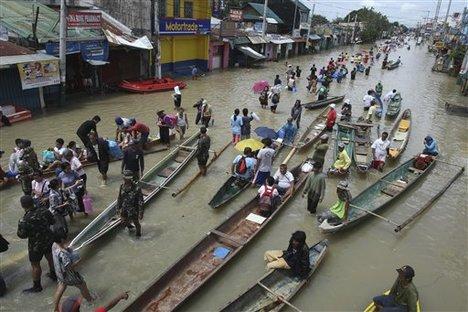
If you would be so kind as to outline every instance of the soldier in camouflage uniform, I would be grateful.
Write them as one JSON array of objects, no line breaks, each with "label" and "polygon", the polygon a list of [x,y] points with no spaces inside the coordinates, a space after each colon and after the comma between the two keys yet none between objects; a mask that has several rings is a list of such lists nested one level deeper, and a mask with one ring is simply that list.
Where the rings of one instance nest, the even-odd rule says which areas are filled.
[{"label": "soldier in camouflage uniform", "polygon": [[141,189],[133,179],[134,177],[133,172],[128,170],[124,170],[123,175],[124,183],[120,186],[117,204],[117,210],[120,214],[124,226],[131,228],[131,223],[133,223],[136,229],[136,236],[139,237],[141,236],[141,226],[139,220],[143,219],[143,195]]},{"label": "soldier in camouflage uniform", "polygon": [[55,222],[53,216],[49,210],[35,207],[33,199],[29,194],[21,197],[20,202],[25,211],[25,215],[19,220],[17,234],[19,238],[28,239],[28,247],[29,259],[32,267],[33,287],[23,291],[30,293],[42,291],[41,280],[42,271],[40,262],[44,256],[47,259],[49,266],[50,273],[47,274],[49,278],[56,280],[56,276],[51,251],[53,240],[53,234],[50,227]]},{"label": "soldier in camouflage uniform", "polygon": [[18,164],[18,170],[19,180],[21,183],[21,185],[24,195],[31,195],[32,193],[32,184],[34,172],[33,168],[26,161],[22,160],[20,160]]},{"label": "soldier in camouflage uniform", "polygon": [[24,146],[22,153],[21,160],[26,161],[32,169],[33,171],[37,171],[40,170],[40,166],[37,155],[33,148],[32,146],[31,148],[31,141],[27,140],[23,140],[23,148]]}]

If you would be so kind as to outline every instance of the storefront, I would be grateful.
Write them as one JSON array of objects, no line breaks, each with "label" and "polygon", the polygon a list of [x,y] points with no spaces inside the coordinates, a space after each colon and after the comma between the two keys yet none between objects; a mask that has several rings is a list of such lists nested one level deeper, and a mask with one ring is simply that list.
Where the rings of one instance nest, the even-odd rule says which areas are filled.
[{"label": "storefront", "polygon": [[229,42],[225,42],[220,40],[211,40],[210,43],[209,53],[209,57],[208,70],[211,71],[217,69],[226,69],[229,65]]}]

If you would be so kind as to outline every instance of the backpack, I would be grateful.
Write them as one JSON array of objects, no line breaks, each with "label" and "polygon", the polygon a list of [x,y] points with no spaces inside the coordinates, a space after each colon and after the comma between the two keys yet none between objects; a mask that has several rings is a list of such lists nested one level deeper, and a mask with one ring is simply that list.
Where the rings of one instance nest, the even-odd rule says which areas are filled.
[{"label": "backpack", "polygon": [[260,196],[259,202],[260,206],[267,207],[271,207],[272,203],[273,193],[275,189],[272,185],[271,187],[266,185],[265,186],[265,190],[261,197]]},{"label": "backpack", "polygon": [[275,93],[274,95],[273,93],[272,99],[272,103],[277,104],[279,101],[279,95]]},{"label": "backpack", "polygon": [[246,159],[243,155],[237,163],[235,168],[235,172],[242,175],[246,173],[247,171],[247,166]]}]

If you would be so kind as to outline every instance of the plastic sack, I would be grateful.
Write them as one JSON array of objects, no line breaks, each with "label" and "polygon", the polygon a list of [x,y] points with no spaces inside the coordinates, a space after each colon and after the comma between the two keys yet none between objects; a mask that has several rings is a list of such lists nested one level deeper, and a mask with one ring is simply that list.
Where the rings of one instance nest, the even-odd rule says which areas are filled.
[{"label": "plastic sack", "polygon": [[45,164],[50,164],[54,162],[55,160],[55,155],[53,151],[45,150],[43,151],[42,152],[42,159]]},{"label": "plastic sack", "polygon": [[87,192],[83,197],[83,201],[85,212],[89,214],[93,212],[93,201],[91,197]]},{"label": "plastic sack", "polygon": [[123,153],[117,142],[111,140],[107,140],[108,142],[109,152],[112,158],[115,159],[120,159],[123,157]]}]

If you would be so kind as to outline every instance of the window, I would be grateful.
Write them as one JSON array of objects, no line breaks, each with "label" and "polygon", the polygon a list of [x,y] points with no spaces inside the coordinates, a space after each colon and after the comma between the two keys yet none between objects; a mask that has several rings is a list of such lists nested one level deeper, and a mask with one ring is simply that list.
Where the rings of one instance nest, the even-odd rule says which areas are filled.
[{"label": "window", "polygon": [[159,12],[158,16],[161,17],[166,17],[166,0],[158,0],[158,6]]},{"label": "window", "polygon": [[180,0],[174,0],[173,3],[174,1],[173,12],[173,17],[180,17]]},{"label": "window", "polygon": [[193,2],[185,1],[184,4],[184,17],[187,18],[193,18]]}]

